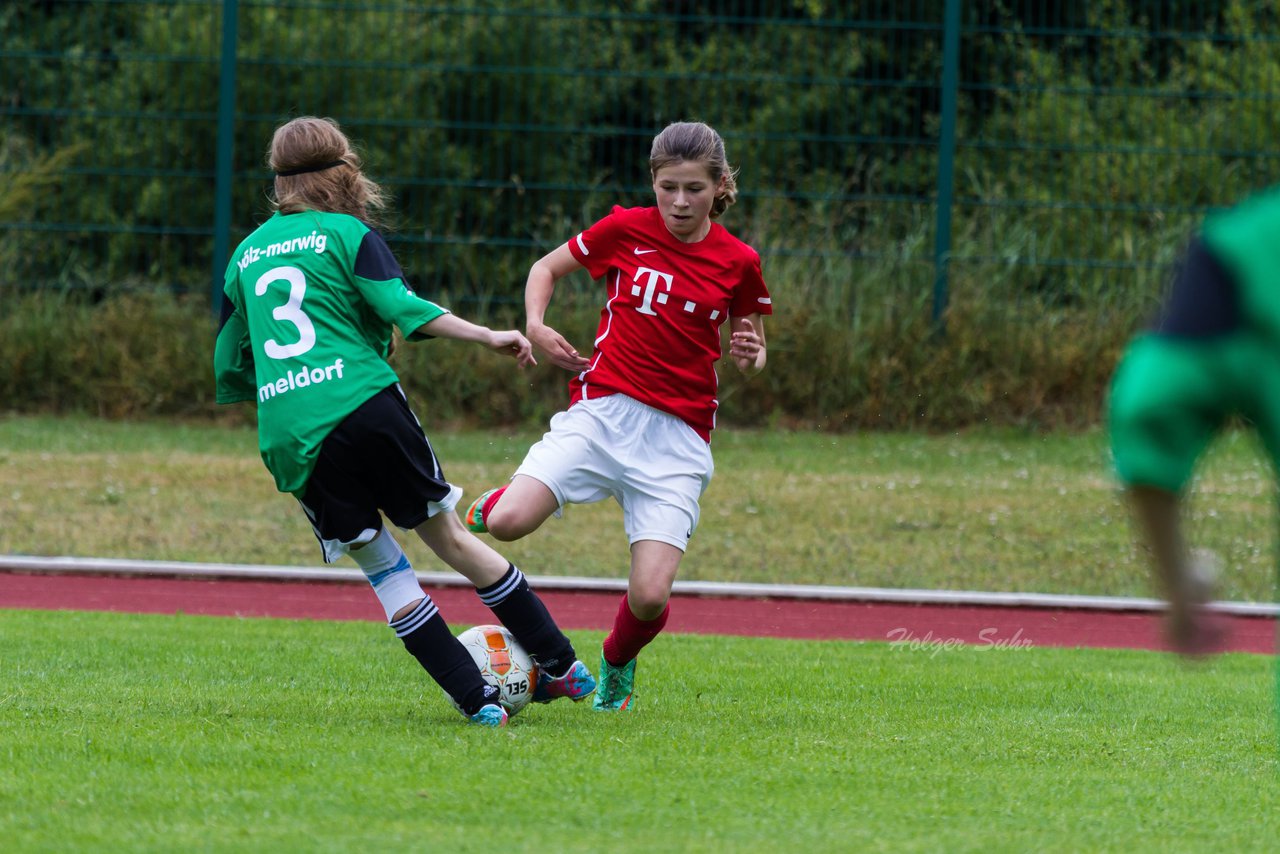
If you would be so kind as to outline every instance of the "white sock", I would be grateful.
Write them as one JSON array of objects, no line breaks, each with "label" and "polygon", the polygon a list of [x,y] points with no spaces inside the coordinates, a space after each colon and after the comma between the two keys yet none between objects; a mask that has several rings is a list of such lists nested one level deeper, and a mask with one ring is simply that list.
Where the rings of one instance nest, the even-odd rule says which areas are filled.
[{"label": "white sock", "polygon": [[392,535],[384,529],[381,533],[364,547],[350,550],[350,554],[367,576],[385,612],[389,623],[400,609],[426,596],[407,557]]}]

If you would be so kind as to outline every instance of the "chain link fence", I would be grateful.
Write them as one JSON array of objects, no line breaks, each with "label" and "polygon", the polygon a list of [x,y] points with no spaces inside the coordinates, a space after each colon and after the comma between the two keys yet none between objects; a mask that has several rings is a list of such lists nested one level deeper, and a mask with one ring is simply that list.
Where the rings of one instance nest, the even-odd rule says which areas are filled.
[{"label": "chain link fence", "polygon": [[722,130],[742,191],[725,224],[760,249],[772,284],[796,281],[851,306],[862,281],[905,276],[937,314],[950,301],[1005,297],[1106,307],[1109,291],[1151,291],[1201,215],[1277,178],[1277,13],[1273,5],[1233,2],[832,2],[801,0],[474,2],[465,4],[300,0],[12,0],[0,12],[0,290],[51,287],[101,291],[154,287],[213,295],[230,249],[269,213],[265,148],[277,123],[304,112],[335,117],[364,150],[369,173],[397,199],[390,237],[416,287],[433,297],[516,307],[530,262],[618,204],[648,203],[648,142],[669,121],[699,118]]}]

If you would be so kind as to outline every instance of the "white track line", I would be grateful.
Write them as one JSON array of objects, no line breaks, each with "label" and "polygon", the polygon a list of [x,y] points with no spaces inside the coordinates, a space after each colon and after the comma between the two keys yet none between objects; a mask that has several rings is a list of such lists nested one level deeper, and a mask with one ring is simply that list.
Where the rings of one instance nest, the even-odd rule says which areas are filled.
[{"label": "white track line", "polygon": [[[1164,603],[1158,599],[1048,594],[740,583],[676,581],[672,590],[675,594],[728,597],[819,600],[852,602],[1015,607],[1120,611],[1163,611]],[[17,572],[246,579],[269,581],[294,581],[357,582],[366,580],[362,572],[356,569],[272,566],[96,558],[21,556],[0,555],[0,571]],[[574,591],[625,591],[626,581],[619,579],[573,577],[529,576],[535,589]],[[1268,603],[1215,602],[1213,608],[1224,613],[1246,616],[1275,617],[1280,614],[1280,605]],[[470,583],[457,573],[416,572],[423,584],[439,586],[464,586]]]}]

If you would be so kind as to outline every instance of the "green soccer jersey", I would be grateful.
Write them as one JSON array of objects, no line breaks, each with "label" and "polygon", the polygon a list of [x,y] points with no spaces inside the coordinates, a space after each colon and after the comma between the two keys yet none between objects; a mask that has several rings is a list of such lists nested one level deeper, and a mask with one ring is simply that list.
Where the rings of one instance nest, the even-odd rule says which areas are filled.
[{"label": "green soccer jersey", "polygon": [[1241,311],[1244,321],[1275,342],[1280,342],[1280,188],[1271,188],[1230,209],[1207,217],[1203,227],[1203,241],[1232,274],[1237,285]]},{"label": "green soccer jersey", "polygon": [[379,391],[398,381],[386,358],[395,324],[410,338],[424,337],[419,328],[448,311],[413,294],[386,242],[366,224],[350,215],[307,211],[291,214],[276,213],[237,247],[225,273],[223,324],[217,338],[214,358],[218,403],[257,401],[260,452],[280,491],[302,496],[323,440],[344,418]]}]

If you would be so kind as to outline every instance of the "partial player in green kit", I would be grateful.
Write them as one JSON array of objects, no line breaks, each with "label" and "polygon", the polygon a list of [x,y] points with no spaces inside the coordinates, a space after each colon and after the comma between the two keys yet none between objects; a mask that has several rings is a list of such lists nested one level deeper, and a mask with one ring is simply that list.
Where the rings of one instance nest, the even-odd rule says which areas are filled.
[{"label": "partial player in green kit", "polygon": [[1189,244],[1157,321],[1131,342],[1114,374],[1109,410],[1109,429],[1115,465],[1133,509],[1142,539],[1149,546],[1158,581],[1169,604],[1167,632],[1172,647],[1182,655],[1197,656],[1218,651],[1224,639],[1220,626],[1204,607],[1213,593],[1212,572],[1193,558],[1184,536],[1185,494],[1196,462],[1217,431],[1233,417],[1242,417],[1256,429],[1274,466],[1280,458],[1280,189],[1273,189],[1207,218],[1200,233]]},{"label": "partial player in green kit", "polygon": [[237,247],[225,273],[223,320],[214,352],[218,403],[256,402],[261,456],[281,492],[293,493],[310,520],[328,563],[348,553],[366,573],[396,635],[471,721],[488,726],[504,726],[508,715],[464,648],[451,632],[382,518],[417,534],[441,560],[472,581],[480,598],[534,657],[542,671],[533,699],[543,703],[562,696],[581,701],[595,690],[594,680],[519,569],[463,527],[454,509],[463,491],[449,482],[387,359],[395,325],[411,340],[439,337],[478,343],[525,366],[534,364],[530,343],[516,330],[495,331],[464,320],[414,294],[372,218],[387,204],[383,190],[363,173],[360,159],[335,121],[300,116],[275,130],[268,159],[275,174],[275,214]]}]

